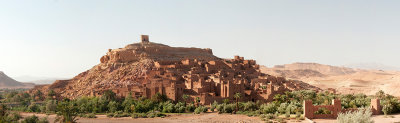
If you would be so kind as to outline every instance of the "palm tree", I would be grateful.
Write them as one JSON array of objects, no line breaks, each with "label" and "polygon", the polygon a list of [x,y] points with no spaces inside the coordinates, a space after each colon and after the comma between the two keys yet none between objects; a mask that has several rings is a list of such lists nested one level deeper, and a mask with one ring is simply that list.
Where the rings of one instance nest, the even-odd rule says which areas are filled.
[{"label": "palm tree", "polygon": [[185,108],[186,106],[187,100],[189,97],[189,95],[185,94],[181,97],[184,99]]},{"label": "palm tree", "polygon": [[238,102],[240,97],[241,99],[241,93],[237,93],[233,95],[235,96],[234,97],[236,100],[236,113],[238,110]]}]

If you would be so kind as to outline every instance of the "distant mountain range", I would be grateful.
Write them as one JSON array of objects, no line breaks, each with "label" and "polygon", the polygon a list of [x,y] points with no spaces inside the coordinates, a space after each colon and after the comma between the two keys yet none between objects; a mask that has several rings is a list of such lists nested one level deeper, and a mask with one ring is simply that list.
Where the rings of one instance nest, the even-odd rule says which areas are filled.
[{"label": "distant mountain range", "polygon": [[356,63],[354,64],[348,64],[343,66],[346,67],[354,68],[363,69],[378,70],[395,71],[400,71],[400,68],[392,66],[385,65],[380,63]]},{"label": "distant mountain range", "polygon": [[4,73],[5,72],[0,71],[0,89],[8,88],[12,89],[19,88],[33,88],[35,84],[31,83],[25,83],[19,82],[11,78]]},{"label": "distant mountain range", "polygon": [[46,77],[42,77],[26,76],[20,76],[16,77],[12,77],[16,80],[22,82],[26,82],[38,84],[51,84],[55,81],[58,80],[62,80],[67,79],[69,78],[56,78]]},{"label": "distant mountain range", "polygon": [[277,65],[270,68],[263,66],[260,68],[262,72],[268,74],[276,76],[281,76],[286,78],[300,80],[323,89],[332,88],[336,90],[340,93],[350,94],[355,93],[363,93],[369,95],[374,95],[377,91],[382,90],[386,92],[395,96],[400,97],[400,90],[397,88],[400,88],[400,71],[396,71],[395,67],[388,67],[383,65],[375,64],[368,64],[356,66],[353,66],[353,68],[338,66],[325,65],[316,63],[292,63],[294,64]]}]

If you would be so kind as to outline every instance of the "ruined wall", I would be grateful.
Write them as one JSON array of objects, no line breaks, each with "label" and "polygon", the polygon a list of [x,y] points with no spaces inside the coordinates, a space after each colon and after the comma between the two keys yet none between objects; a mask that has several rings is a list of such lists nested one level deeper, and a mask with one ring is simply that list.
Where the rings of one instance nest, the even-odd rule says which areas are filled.
[{"label": "ruined wall", "polygon": [[[341,102],[341,101],[337,99],[333,99],[335,100],[332,100],[332,105],[316,105],[318,106],[313,105],[313,102],[309,100],[303,102],[303,113],[306,118],[313,119],[336,119],[339,113],[343,112],[354,111],[359,110],[357,109],[342,109]],[[381,107],[379,104],[379,99],[372,99],[371,102],[371,109],[374,115],[380,114],[381,108]],[[314,113],[320,109],[320,108],[324,108],[330,111],[332,113],[330,114],[316,114]]]}]

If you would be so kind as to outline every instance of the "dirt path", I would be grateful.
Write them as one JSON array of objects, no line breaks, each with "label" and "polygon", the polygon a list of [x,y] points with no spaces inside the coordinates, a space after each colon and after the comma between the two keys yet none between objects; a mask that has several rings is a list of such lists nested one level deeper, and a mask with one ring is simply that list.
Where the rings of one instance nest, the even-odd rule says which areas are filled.
[{"label": "dirt path", "polygon": [[[130,117],[118,118],[109,118],[105,116],[107,115],[97,115],[96,114],[97,118],[79,118],[78,121],[80,123],[178,123],[182,122],[199,123],[263,123],[263,121],[261,121],[259,117],[250,117],[243,115],[217,114],[219,113],[206,113],[204,114],[176,114],[163,118],[158,117],[156,118],[140,118],[134,119]],[[49,121],[49,122],[53,123],[55,119],[55,115],[38,114],[30,113],[22,113],[20,114],[24,117],[35,115],[39,117],[47,117]]]}]

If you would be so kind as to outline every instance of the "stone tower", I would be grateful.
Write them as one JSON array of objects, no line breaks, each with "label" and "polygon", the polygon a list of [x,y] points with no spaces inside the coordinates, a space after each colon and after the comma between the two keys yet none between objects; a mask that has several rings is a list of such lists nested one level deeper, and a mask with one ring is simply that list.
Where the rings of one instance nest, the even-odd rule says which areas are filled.
[{"label": "stone tower", "polygon": [[142,43],[148,43],[149,41],[149,36],[147,35],[141,35],[141,39]]}]

